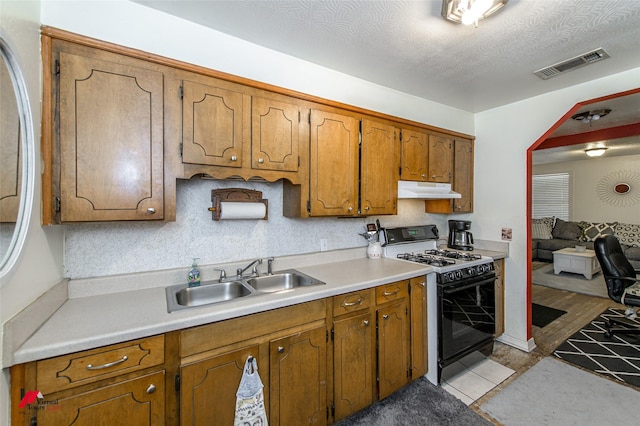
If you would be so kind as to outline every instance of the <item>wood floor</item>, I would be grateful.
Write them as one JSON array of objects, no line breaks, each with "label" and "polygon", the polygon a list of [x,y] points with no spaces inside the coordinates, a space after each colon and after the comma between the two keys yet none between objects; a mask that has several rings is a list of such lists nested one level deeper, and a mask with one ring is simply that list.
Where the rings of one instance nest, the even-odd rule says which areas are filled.
[{"label": "wood floor", "polygon": [[543,328],[532,326],[532,334],[537,347],[534,351],[528,353],[496,341],[492,358],[497,362],[514,370],[516,373],[503,383],[471,405],[472,409],[497,425],[500,424],[489,417],[479,409],[479,406],[499,392],[512,381],[535,364],[541,359],[552,354],[553,350],[573,334],[579,330],[599,314],[609,307],[617,307],[624,310],[624,306],[609,299],[579,294],[567,291],[554,289],[537,285],[532,285],[532,302],[546,306],[566,311],[567,313]]}]

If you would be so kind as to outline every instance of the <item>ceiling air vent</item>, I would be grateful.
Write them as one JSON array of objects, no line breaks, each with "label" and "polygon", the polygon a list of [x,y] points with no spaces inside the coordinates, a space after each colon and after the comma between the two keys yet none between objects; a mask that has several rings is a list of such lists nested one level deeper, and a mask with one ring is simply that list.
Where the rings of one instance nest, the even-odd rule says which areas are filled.
[{"label": "ceiling air vent", "polygon": [[544,68],[534,72],[535,75],[545,80],[565,72],[587,65],[591,64],[610,57],[602,48],[600,48],[561,62]]}]

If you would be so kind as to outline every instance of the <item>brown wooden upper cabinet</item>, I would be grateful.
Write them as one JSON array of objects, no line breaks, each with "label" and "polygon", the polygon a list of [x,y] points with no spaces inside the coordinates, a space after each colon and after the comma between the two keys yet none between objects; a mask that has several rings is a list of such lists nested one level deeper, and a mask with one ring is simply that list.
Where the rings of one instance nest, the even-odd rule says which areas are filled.
[{"label": "brown wooden upper cabinet", "polygon": [[453,140],[450,136],[434,134],[429,134],[429,153],[428,158],[429,182],[441,182],[448,183],[452,182],[453,154]]},{"label": "brown wooden upper cabinet", "polygon": [[287,179],[295,183],[299,182],[301,141],[308,142],[308,125],[302,123],[303,117],[301,107],[292,99],[213,78],[191,75],[195,81],[184,81],[182,91],[182,148],[183,178],[189,178],[196,174],[202,174],[222,179],[233,177],[240,177],[246,180],[257,177],[269,181]]},{"label": "brown wooden upper cabinet", "polygon": [[299,168],[300,127],[301,115],[300,107],[294,103],[282,102],[256,96],[252,100],[252,136],[251,167],[254,169],[297,172]]},{"label": "brown wooden upper cabinet", "polygon": [[451,140],[452,145],[453,169],[452,189],[462,195],[460,199],[444,200],[429,200],[425,201],[425,211],[429,213],[441,213],[445,214],[454,213],[466,213],[473,212],[473,203],[474,195],[473,191],[474,159],[474,143],[471,139],[457,138]]},{"label": "brown wooden upper cabinet", "polygon": [[359,120],[355,117],[347,115],[319,110],[311,110],[310,160],[309,216],[351,216],[357,214],[358,206],[358,181],[359,161],[358,157],[359,143]]},{"label": "brown wooden upper cabinet", "polygon": [[240,92],[184,80],[183,89],[183,126],[182,151],[184,163],[204,165],[232,167],[243,167],[243,126],[249,121],[250,111],[248,107],[250,100],[249,96]]},{"label": "brown wooden upper cabinet", "polygon": [[284,216],[304,217],[377,215],[397,213],[397,181],[399,177],[399,165],[400,147],[397,141],[395,129],[392,125],[360,117],[345,111],[312,109],[310,113],[310,141],[309,186],[285,184],[284,201]]},{"label": "brown wooden upper cabinet", "polygon": [[427,132],[423,130],[415,130],[403,128],[401,132],[401,179],[411,181],[429,181],[429,167],[428,163],[429,145],[429,136]]},{"label": "brown wooden upper cabinet", "polygon": [[163,164],[163,74],[121,57],[106,60],[98,59],[92,51],[86,55],[62,50],[57,54],[52,79],[59,79],[59,156],[60,166],[59,209],[61,222],[163,219],[164,211]]},{"label": "brown wooden upper cabinet", "polygon": [[362,215],[384,215],[397,213],[397,198],[400,157],[400,146],[396,141],[397,133],[394,125],[363,119],[361,137],[362,141],[360,166],[361,170],[361,205],[360,209]]}]

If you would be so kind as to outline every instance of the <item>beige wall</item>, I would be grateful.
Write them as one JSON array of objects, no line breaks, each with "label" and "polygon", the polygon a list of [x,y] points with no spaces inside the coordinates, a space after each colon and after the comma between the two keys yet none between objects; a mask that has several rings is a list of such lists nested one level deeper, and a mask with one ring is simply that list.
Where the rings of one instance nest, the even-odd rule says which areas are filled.
[{"label": "beige wall", "polygon": [[[624,201],[624,196],[619,196],[613,199],[614,203],[608,203],[600,198],[596,190],[599,182],[608,178],[612,173],[625,172],[634,172],[640,177],[640,155],[609,157],[604,156],[597,158],[587,158],[583,160],[539,165],[534,167],[533,174],[539,174],[569,172],[572,177],[572,216],[570,220],[596,222],[615,222],[635,224],[640,224],[640,204],[616,204],[614,200]],[[638,191],[637,187],[632,190]]]}]

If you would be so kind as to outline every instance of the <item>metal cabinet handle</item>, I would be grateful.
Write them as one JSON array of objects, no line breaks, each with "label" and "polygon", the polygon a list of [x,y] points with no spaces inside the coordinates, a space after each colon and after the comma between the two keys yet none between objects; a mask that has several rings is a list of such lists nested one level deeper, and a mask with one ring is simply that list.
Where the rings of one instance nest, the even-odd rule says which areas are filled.
[{"label": "metal cabinet handle", "polygon": [[237,161],[237,157],[236,155],[232,155],[231,157],[231,161]]},{"label": "metal cabinet handle", "polygon": [[156,386],[154,384],[150,384],[146,390],[147,394],[151,394],[155,392],[156,390]]},{"label": "metal cabinet handle", "polygon": [[151,207],[147,209],[147,213],[150,214],[154,214],[156,212],[155,208]]},{"label": "metal cabinet handle", "polygon": [[393,292],[387,292],[385,289],[385,293],[384,291],[383,296],[388,297],[386,296],[391,296],[396,295],[399,291],[399,289],[397,289]]},{"label": "metal cabinet handle", "polygon": [[383,314],[383,317],[386,321],[389,317],[389,315],[385,314],[384,316]]},{"label": "metal cabinet handle", "polygon": [[284,351],[284,347],[280,346],[279,346],[277,350],[279,354],[280,353],[283,353]]},{"label": "metal cabinet handle", "polygon": [[426,178],[426,174],[421,174],[422,179],[423,178]]},{"label": "metal cabinet handle", "polygon": [[365,211],[368,211],[370,208],[371,207],[367,206],[365,207]]},{"label": "metal cabinet handle", "polygon": [[88,364],[86,367],[87,370],[98,370],[107,368],[120,364],[124,362],[129,358],[125,355],[120,359],[113,362],[100,365],[96,366],[91,365],[93,364]]},{"label": "metal cabinet handle", "polygon": [[350,206],[350,208],[349,206],[347,210],[350,212],[353,210],[353,207]]},{"label": "metal cabinet handle", "polygon": [[364,320],[363,323],[364,326],[368,326],[369,325],[369,321],[368,320]]},{"label": "metal cabinet handle", "polygon": [[358,297],[360,298],[357,301],[353,302],[343,302],[342,306],[345,307],[350,307],[360,305],[363,301],[364,300],[362,297]]},{"label": "metal cabinet handle", "polygon": [[258,163],[264,163],[264,159],[263,158],[259,158],[258,161]]},{"label": "metal cabinet handle", "polygon": [[426,285],[427,284],[423,281],[419,283],[420,288],[421,287],[425,287]]}]

